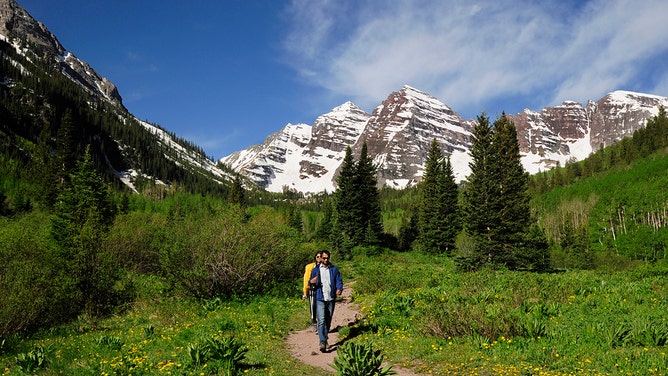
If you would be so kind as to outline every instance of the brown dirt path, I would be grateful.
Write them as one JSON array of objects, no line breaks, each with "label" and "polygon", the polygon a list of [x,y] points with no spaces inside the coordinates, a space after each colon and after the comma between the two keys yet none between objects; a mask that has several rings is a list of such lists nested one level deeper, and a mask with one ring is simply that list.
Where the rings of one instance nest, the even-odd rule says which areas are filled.
[{"label": "brown dirt path", "polygon": [[[338,329],[355,323],[360,314],[357,306],[351,302],[351,286],[346,284],[343,292],[336,304],[329,337],[330,348],[326,353],[321,353],[318,348],[318,334],[311,328],[291,333],[286,340],[288,347],[295,358],[307,364],[324,369],[335,374],[336,370],[330,365],[334,363],[334,359],[337,355],[338,339]],[[400,376],[419,376],[408,370],[393,366],[392,369]],[[307,303],[304,308],[308,309]]]}]

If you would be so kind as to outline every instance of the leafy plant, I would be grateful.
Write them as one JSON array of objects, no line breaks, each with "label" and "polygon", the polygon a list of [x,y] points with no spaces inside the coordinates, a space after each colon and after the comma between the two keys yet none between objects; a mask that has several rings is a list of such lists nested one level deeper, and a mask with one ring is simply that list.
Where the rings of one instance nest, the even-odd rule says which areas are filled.
[{"label": "leafy plant", "polygon": [[155,336],[155,327],[149,324],[150,325],[146,325],[143,329],[144,335],[144,337],[148,339],[150,338],[154,338]]},{"label": "leafy plant", "polygon": [[26,353],[21,353],[16,356],[15,360],[18,367],[26,373],[30,373],[34,372],[39,369],[45,368],[49,364],[48,355],[48,349],[41,346],[37,346],[37,347],[30,351]]},{"label": "leafy plant", "polygon": [[545,321],[539,318],[534,318],[526,321],[523,326],[523,333],[525,337],[529,338],[536,339],[547,336],[547,330],[546,326]]},{"label": "leafy plant", "polygon": [[603,342],[611,348],[613,348],[625,345],[628,341],[631,331],[626,324],[620,324],[612,328],[598,328],[599,336]]},{"label": "leafy plant", "polygon": [[384,358],[380,350],[374,350],[372,344],[361,344],[354,342],[348,342],[338,349],[338,354],[334,359],[334,367],[337,371],[337,376],[380,376],[396,374],[396,372],[391,370],[392,366],[388,366],[382,367],[383,360]]},{"label": "leafy plant", "polygon": [[242,342],[233,337],[227,337],[219,338],[213,337],[206,342],[210,352],[210,358],[214,360],[230,360],[236,367],[245,357],[247,350]]},{"label": "leafy plant", "polygon": [[208,346],[201,344],[189,344],[186,349],[192,365],[196,368],[201,366],[206,363],[207,357],[209,350]]},{"label": "leafy plant", "polygon": [[124,342],[120,337],[114,336],[102,335],[97,339],[97,343],[98,345],[106,347],[113,350],[120,350],[124,344]]},{"label": "leafy plant", "polygon": [[216,369],[226,375],[236,375],[240,367],[240,363],[244,360],[247,349],[242,342],[233,337],[226,337],[220,338],[216,337],[212,337],[204,343],[187,345],[187,350],[192,365],[196,368],[206,364],[211,361],[211,368]]}]

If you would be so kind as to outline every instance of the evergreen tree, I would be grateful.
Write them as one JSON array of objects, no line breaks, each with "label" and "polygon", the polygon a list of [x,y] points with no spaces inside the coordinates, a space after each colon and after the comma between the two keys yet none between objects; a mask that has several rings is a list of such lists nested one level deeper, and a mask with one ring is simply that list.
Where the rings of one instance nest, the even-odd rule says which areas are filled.
[{"label": "evergreen tree", "polygon": [[[473,251],[468,255],[463,255],[459,262],[466,268],[477,268],[485,264],[503,265],[512,269],[524,268],[545,270],[547,247],[543,248],[540,235],[531,229],[528,183],[528,174],[523,170],[515,126],[504,114],[494,122],[493,131],[489,126],[488,118],[482,115],[478,119],[478,124],[474,127],[473,136],[471,172],[468,185],[464,193],[464,209],[466,230],[474,240]],[[531,244],[535,245],[539,249],[528,249]]]},{"label": "evergreen tree", "polygon": [[34,157],[33,169],[34,173],[33,179],[36,183],[38,191],[36,193],[37,201],[46,208],[51,209],[55,204],[58,191],[58,186],[61,180],[59,177],[58,172],[62,170],[58,165],[57,159],[53,157],[54,151],[54,146],[52,141],[51,126],[47,122],[41,129]]},{"label": "evergreen tree", "polygon": [[455,241],[462,227],[460,210],[459,205],[459,190],[455,178],[451,162],[448,156],[444,161],[439,181],[440,201],[442,208],[440,214],[442,218],[443,227],[442,234],[442,250],[450,255],[455,248]]},{"label": "evergreen tree", "polygon": [[412,217],[409,217],[408,220],[403,220],[401,226],[399,230],[398,241],[398,246],[399,250],[403,251],[407,251],[411,249],[413,245],[419,234],[417,220]]},{"label": "evergreen tree", "polygon": [[489,123],[489,119],[484,113],[477,117],[477,122],[472,131],[472,146],[470,150],[471,160],[469,166],[471,170],[466,187],[463,193],[464,203],[462,210],[465,228],[474,240],[472,254],[464,255],[459,259],[462,267],[475,269],[487,263],[497,262],[499,250],[494,238],[493,230],[500,221],[500,198],[499,185],[495,183],[500,181],[500,172],[495,162],[496,154],[493,149],[492,140],[492,130]]},{"label": "evergreen tree", "polygon": [[453,251],[456,234],[459,230],[457,214],[457,188],[449,159],[444,160],[438,141],[434,139],[431,144],[425,165],[425,171],[422,182],[420,184],[421,202],[419,206],[418,235],[417,239],[419,248],[424,252],[438,254]]},{"label": "evergreen tree", "polygon": [[518,140],[515,125],[503,114],[494,124],[493,144],[496,155],[496,162],[500,171],[498,184],[499,202],[499,221],[494,228],[493,236],[500,249],[497,262],[512,268],[516,268],[518,264],[517,245],[521,244],[525,232],[530,228],[530,198],[528,188],[528,181],[529,177],[522,166]]},{"label": "evergreen tree", "polygon": [[330,199],[326,199],[323,203],[323,216],[316,230],[315,237],[317,239],[321,239],[325,240],[329,239],[332,233],[334,216],[333,213],[332,203]]},{"label": "evergreen tree", "polygon": [[335,221],[334,230],[332,236],[338,239],[334,242],[341,245],[343,251],[349,251],[357,241],[357,221],[361,216],[361,208],[359,205],[358,192],[355,185],[356,168],[351,148],[347,147],[343,162],[338,176],[336,180],[337,186],[335,193]]},{"label": "evergreen tree", "polygon": [[368,154],[367,145],[365,141],[362,146],[359,159],[356,165],[355,174],[355,183],[358,193],[358,204],[361,208],[360,212],[361,216],[358,220],[359,224],[358,231],[363,228],[365,233],[359,233],[356,237],[358,240],[362,234],[362,240],[356,244],[371,245],[378,244],[383,234],[382,218],[379,194],[377,186],[376,171],[373,161]]},{"label": "evergreen tree", "polygon": [[289,226],[297,230],[301,233],[303,229],[303,225],[302,216],[301,210],[295,206],[291,205],[288,210],[288,219],[287,221]]},{"label": "evergreen tree", "polygon": [[58,168],[57,172],[60,184],[65,184],[68,180],[70,175],[75,169],[79,154],[79,130],[73,119],[72,111],[68,108],[62,117],[60,126],[57,133],[56,155]]},{"label": "evergreen tree", "polygon": [[337,190],[335,194],[335,224],[333,228],[333,235],[340,238],[333,243],[340,244],[344,254],[350,251],[354,246],[378,244],[382,238],[383,232],[379,193],[375,176],[376,170],[372,160],[368,155],[366,143],[363,143],[359,160],[355,163],[351,148],[347,147],[346,152],[337,181]]},{"label": "evergreen tree", "polygon": [[96,172],[91,159],[89,149],[87,149],[83,160],[72,174],[69,183],[61,189],[51,222],[53,238],[57,241],[67,274],[75,281],[76,289],[72,296],[71,303],[72,314],[76,314],[79,310],[88,309],[92,312],[103,313],[111,309],[115,301],[113,290],[114,283],[118,278],[118,261],[100,252],[102,238],[115,219],[116,209],[107,186]]},{"label": "evergreen tree", "polygon": [[238,205],[245,208],[246,204],[245,191],[242,184],[241,175],[236,174],[231,187],[228,193],[228,203]]}]

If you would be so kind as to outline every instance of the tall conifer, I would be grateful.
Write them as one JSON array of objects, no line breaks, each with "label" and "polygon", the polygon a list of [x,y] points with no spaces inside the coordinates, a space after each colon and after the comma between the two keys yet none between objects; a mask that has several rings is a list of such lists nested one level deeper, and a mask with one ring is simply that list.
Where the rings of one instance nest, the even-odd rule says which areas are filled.
[{"label": "tall conifer", "polygon": [[521,158],[517,136],[516,129],[512,121],[503,115],[494,122],[494,128],[493,143],[497,158],[496,162],[501,173],[497,184],[500,197],[499,216],[499,221],[494,229],[494,237],[500,248],[497,262],[504,264],[512,268],[517,266],[518,259],[516,247],[521,241],[524,234],[530,226],[530,209],[529,204],[530,198],[528,188],[528,176],[521,163]]},{"label": "tall conifer", "polygon": [[344,248],[351,248],[355,244],[357,220],[361,214],[361,208],[357,205],[358,197],[355,184],[356,168],[351,148],[347,147],[343,162],[338,176],[336,180],[337,184],[337,189],[335,192],[335,233],[332,235],[340,239],[336,242]]},{"label": "tall conifer", "polygon": [[500,172],[495,161],[496,155],[492,143],[492,130],[489,123],[489,119],[484,113],[477,117],[477,122],[472,131],[472,146],[470,151],[471,159],[469,166],[471,170],[464,192],[464,204],[462,211],[466,231],[474,240],[473,252],[468,255],[463,255],[462,261],[465,268],[477,268],[486,263],[493,263],[497,261],[499,249],[493,231],[500,220],[500,194],[498,182],[500,178]]},{"label": "tall conifer", "polygon": [[359,193],[358,204],[360,207],[360,216],[357,230],[363,229],[364,233],[360,232],[356,238],[359,239],[357,244],[370,245],[379,243],[383,230],[379,194],[377,186],[376,171],[373,161],[368,154],[367,145],[365,141],[362,146],[359,159],[356,165],[355,184]]}]

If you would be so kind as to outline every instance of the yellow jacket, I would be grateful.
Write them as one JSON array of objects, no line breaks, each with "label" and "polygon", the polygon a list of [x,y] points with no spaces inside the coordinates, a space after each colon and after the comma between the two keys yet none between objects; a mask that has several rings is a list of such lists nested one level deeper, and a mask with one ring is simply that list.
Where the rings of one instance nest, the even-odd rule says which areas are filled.
[{"label": "yellow jacket", "polygon": [[315,262],[311,262],[313,263],[308,264],[305,266],[305,270],[303,278],[303,296],[307,296],[309,291],[309,282],[312,271],[315,266]]}]

